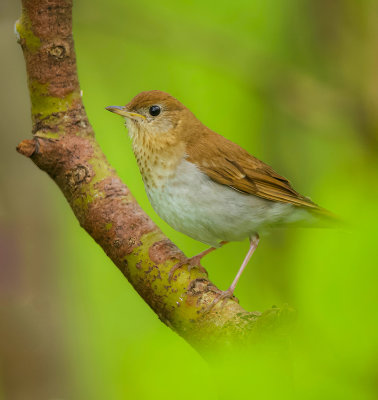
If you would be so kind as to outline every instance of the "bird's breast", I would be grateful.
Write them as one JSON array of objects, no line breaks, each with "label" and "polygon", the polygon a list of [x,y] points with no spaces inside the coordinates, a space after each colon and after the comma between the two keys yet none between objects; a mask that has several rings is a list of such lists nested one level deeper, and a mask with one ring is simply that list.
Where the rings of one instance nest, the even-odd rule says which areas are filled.
[{"label": "bird's breast", "polygon": [[133,150],[147,191],[150,189],[156,189],[164,187],[169,182],[173,180],[177,172],[179,164],[181,163],[184,157],[184,148],[178,144],[174,143],[171,146],[163,145],[154,141],[150,141],[144,140],[141,144],[137,143],[133,143]]},{"label": "bird's breast", "polygon": [[206,243],[216,246],[219,240],[217,236],[204,227],[208,218],[204,218],[204,213],[209,214],[211,199],[204,192],[204,188],[202,180],[203,175],[194,164],[182,159],[171,174],[162,172],[159,178],[154,178],[154,185],[149,184],[145,178],[145,184],[147,195],[155,211],[171,226],[177,230]]}]

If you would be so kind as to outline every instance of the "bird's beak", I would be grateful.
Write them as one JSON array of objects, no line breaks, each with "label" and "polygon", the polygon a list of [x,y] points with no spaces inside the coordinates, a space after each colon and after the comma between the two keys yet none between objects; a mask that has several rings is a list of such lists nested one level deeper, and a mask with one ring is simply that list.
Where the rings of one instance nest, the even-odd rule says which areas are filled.
[{"label": "bird's beak", "polygon": [[109,106],[105,108],[105,109],[112,112],[124,117],[136,120],[139,119],[146,119],[146,117],[140,114],[132,112],[127,111],[125,107],[117,106]]}]

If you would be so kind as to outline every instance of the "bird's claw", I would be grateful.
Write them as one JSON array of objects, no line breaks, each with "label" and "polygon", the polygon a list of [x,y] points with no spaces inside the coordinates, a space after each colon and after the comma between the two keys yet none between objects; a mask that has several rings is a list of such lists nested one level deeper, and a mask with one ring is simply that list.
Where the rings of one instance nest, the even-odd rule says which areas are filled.
[{"label": "bird's claw", "polygon": [[198,268],[201,272],[206,274],[207,276],[207,272],[205,268],[200,264],[201,257],[197,256],[196,256],[189,258],[185,258],[181,261],[180,261],[172,267],[169,273],[168,280],[171,281],[176,270],[180,268],[185,265],[188,265],[188,272],[190,272],[192,268]]},{"label": "bird's claw", "polygon": [[[232,291],[229,289],[225,290],[227,291],[221,291],[218,295],[205,309],[203,313],[206,314],[212,310],[215,305],[221,301],[223,302],[225,300],[234,298],[233,291]],[[235,298],[237,301],[238,303],[238,299]]]}]

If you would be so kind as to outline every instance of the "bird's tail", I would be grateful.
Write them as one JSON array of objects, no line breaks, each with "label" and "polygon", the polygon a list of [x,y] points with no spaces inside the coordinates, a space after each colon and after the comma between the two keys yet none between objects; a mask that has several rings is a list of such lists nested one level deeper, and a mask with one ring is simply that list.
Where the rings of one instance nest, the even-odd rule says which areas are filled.
[{"label": "bird's tail", "polygon": [[314,218],[312,226],[316,227],[327,228],[346,228],[348,224],[341,217],[326,209],[321,207],[313,208],[307,210]]}]

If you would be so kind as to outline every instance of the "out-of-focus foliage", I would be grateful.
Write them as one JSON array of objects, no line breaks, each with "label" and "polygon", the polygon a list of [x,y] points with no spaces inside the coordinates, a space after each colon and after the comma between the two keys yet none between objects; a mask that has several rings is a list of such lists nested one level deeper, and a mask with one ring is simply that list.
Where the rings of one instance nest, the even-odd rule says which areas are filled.
[{"label": "out-of-focus foliage", "polygon": [[[30,135],[26,82],[21,52],[12,36],[12,25],[21,10],[10,0],[2,4],[0,42],[2,54],[1,137],[0,204],[0,398],[3,389],[3,398],[152,399],[284,398],[293,399],[373,399],[377,397],[378,361],[377,264],[378,128],[377,1],[353,1],[298,0],[276,1],[172,1],[76,0],[74,10],[74,34],[84,103],[103,151],[145,209],[171,239],[190,256],[205,247],[171,229],[154,212],[148,202],[122,120],[105,111],[104,106],[125,104],[141,90],[159,89],[171,93],[191,109],[206,125],[246,148],[288,178],[299,191],[346,219],[347,227],[341,230],[281,230],[264,237],[235,293],[243,306],[250,311],[288,303],[299,312],[290,343],[284,350],[271,349],[269,344],[210,366],[180,338],[161,323],[88,235],[81,230],[61,194],[50,180],[13,150],[18,141]],[[203,260],[211,279],[221,288],[227,288],[247,250],[247,242],[229,244]]]}]

